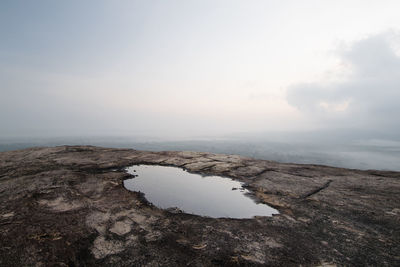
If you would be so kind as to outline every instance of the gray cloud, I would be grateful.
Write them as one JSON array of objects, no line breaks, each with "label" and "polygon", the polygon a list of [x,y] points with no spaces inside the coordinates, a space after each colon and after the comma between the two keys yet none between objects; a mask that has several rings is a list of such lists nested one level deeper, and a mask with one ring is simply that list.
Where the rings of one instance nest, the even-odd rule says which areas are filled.
[{"label": "gray cloud", "polygon": [[368,37],[353,44],[350,48],[342,50],[339,54],[344,64],[349,67],[349,72],[345,79],[337,82],[298,84],[291,86],[287,92],[287,99],[289,103],[317,122],[321,127],[338,128],[353,128],[385,131],[393,133],[399,132],[400,126],[398,119],[400,112],[400,57],[396,54],[392,45],[394,41],[398,41],[399,36],[393,33],[386,33]]}]

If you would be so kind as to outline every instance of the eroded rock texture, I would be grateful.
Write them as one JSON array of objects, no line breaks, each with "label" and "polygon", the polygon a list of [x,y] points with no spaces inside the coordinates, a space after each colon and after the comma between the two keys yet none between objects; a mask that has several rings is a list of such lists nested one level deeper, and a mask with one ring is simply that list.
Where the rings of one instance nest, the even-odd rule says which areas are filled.
[{"label": "eroded rock texture", "polygon": [[[125,149],[112,149],[84,146],[50,148],[36,148],[0,153],[0,266],[89,266],[93,265],[116,266],[262,266],[290,266],[294,265],[311,266],[325,265],[394,266],[400,263],[400,172],[362,171],[311,165],[285,164],[236,156],[193,152],[148,152]],[[282,214],[271,217],[259,217],[251,219],[215,219],[180,213],[171,213],[152,206],[139,194],[124,189],[122,182],[130,176],[124,171],[124,167],[139,163],[166,165],[182,167],[191,172],[227,176],[246,183],[256,199],[277,208]]]}]

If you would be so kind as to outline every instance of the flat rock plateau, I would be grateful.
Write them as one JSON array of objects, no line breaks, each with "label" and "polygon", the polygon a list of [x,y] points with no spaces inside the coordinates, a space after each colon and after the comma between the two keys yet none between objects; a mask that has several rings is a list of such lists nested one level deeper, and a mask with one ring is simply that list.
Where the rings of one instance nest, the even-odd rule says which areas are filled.
[{"label": "flat rock plateau", "polygon": [[[149,152],[130,149],[115,149],[86,146],[61,146],[48,148],[34,148],[0,153],[0,266],[253,266],[400,266],[400,173],[385,171],[364,171],[313,165],[286,164],[237,156],[195,152]],[[226,176],[245,183],[255,199],[278,209],[281,214],[270,217],[257,217],[250,219],[211,218],[182,213],[174,213],[159,209],[146,201],[142,194],[125,190],[123,180],[131,177],[124,168],[139,163],[181,167],[193,173]]]}]

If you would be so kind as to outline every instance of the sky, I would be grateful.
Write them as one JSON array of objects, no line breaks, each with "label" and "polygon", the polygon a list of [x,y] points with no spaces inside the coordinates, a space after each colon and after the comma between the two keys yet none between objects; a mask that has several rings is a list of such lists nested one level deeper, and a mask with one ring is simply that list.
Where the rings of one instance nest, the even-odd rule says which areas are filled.
[{"label": "sky", "polygon": [[25,136],[71,136],[134,135],[179,138],[258,132],[288,132],[339,129],[400,134],[400,126],[398,122],[400,91],[400,2],[363,0],[329,1],[255,1],[206,1],[104,1],[64,1],[40,0],[36,1],[2,0],[0,4],[0,137]]}]

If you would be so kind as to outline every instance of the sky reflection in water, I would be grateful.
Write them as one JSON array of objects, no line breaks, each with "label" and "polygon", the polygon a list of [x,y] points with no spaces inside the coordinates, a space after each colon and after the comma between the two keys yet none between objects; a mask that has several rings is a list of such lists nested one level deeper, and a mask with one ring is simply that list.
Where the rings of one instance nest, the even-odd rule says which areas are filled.
[{"label": "sky reflection in water", "polygon": [[[143,192],[147,200],[159,207],[164,209],[173,207],[177,207],[185,212],[205,216],[217,218],[223,217],[238,218],[250,218],[254,216],[269,216],[280,213],[277,210],[264,204],[257,204],[252,199],[245,195],[246,191],[242,189],[242,183],[230,179],[217,176],[203,176],[187,172],[180,168],[149,165],[137,165],[126,168],[128,172],[138,176],[134,178],[125,180],[124,185],[128,190]],[[232,188],[238,188],[238,190],[232,190]]]}]

